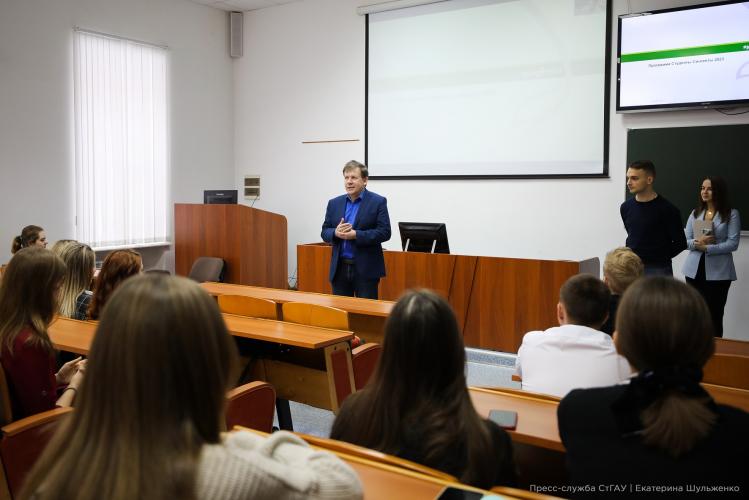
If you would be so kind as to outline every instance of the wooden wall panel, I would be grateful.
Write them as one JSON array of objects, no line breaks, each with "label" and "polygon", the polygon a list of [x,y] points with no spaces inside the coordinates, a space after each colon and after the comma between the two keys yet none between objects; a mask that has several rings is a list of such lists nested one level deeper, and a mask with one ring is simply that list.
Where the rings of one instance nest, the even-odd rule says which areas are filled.
[{"label": "wooden wall panel", "polygon": [[[387,275],[380,283],[380,299],[396,300],[405,289],[418,287],[431,288],[447,298],[455,312],[467,346],[499,350],[505,352],[516,352],[524,334],[529,331],[545,329],[557,325],[556,311],[559,289],[568,278],[580,272],[582,262],[432,254],[384,251]],[[327,273],[331,251],[330,246],[312,245],[298,245],[299,290],[330,293]],[[584,262],[591,268],[596,268],[596,260]]]},{"label": "wooden wall panel", "polygon": [[297,289],[300,291],[332,294],[332,289],[329,279],[329,269],[332,252],[332,247],[324,243],[317,244],[297,245]]},{"label": "wooden wall panel", "polygon": [[175,272],[179,275],[187,276],[193,263],[199,256],[218,257],[226,260],[225,282],[281,288],[287,288],[288,271],[287,254],[287,228],[286,217],[241,205],[175,204]]},{"label": "wooden wall panel", "polygon": [[445,298],[449,299],[451,285],[456,256],[452,255],[385,251],[384,256],[387,276],[380,281],[380,298],[384,300],[397,300],[405,290],[416,288],[428,288],[437,292]]}]

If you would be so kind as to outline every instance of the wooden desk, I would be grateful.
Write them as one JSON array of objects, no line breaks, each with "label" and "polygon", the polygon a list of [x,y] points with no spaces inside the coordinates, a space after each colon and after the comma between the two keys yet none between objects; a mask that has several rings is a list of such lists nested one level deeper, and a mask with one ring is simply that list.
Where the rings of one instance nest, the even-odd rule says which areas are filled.
[{"label": "wooden desk", "polygon": [[[454,486],[488,495],[490,492],[466,485],[434,477],[373,460],[310,444],[312,448],[329,452],[334,454],[354,469],[358,476],[363,487],[364,500],[397,499],[433,500],[447,486]],[[497,492],[504,498],[542,499],[549,499],[556,498],[517,489],[498,487]],[[250,432],[264,436],[268,435],[259,431],[238,426],[233,431],[241,430]]]},{"label": "wooden desk", "polygon": [[487,419],[490,411],[494,409],[501,409],[514,411],[518,413],[518,419],[517,428],[509,432],[514,442],[532,445],[558,451],[564,451],[559,434],[557,422],[557,413],[558,402],[515,393],[505,393],[500,389],[493,389],[470,387],[469,392],[474,405],[480,416]]},{"label": "wooden desk", "polygon": [[[349,315],[349,326],[353,332],[367,341],[372,342],[382,343],[385,321],[396,302],[381,300],[377,300],[339,296],[321,293],[307,292],[223,283],[207,282],[200,284],[206,292],[214,296],[225,295],[239,295],[272,300],[280,304],[287,302],[298,302],[333,307],[347,311]],[[281,312],[279,307],[279,317],[281,317]]]},{"label": "wooden desk", "polygon": [[[282,360],[259,359],[254,362],[253,375],[259,380],[265,380],[273,384],[279,398],[296,401],[321,408],[337,411],[342,400],[354,390],[350,348],[348,342],[353,336],[352,332],[315,327],[290,323],[224,314],[224,320],[230,333],[234,336],[275,343],[311,350],[323,350],[324,364],[323,368],[298,365]],[[84,355],[88,355],[99,322],[73,320],[59,316],[49,327],[48,333],[56,348]]]},{"label": "wooden desk", "polygon": [[749,389],[749,342],[735,340],[715,338],[715,353],[710,359],[703,369],[704,375],[703,380],[707,383],[744,389]]},{"label": "wooden desk", "polygon": [[[387,300],[395,300],[408,288],[423,287],[433,289],[447,299],[455,312],[458,324],[467,346],[516,353],[525,332],[544,329],[557,325],[556,309],[561,285],[571,276],[585,272],[599,276],[599,260],[595,258],[578,262],[531,259],[417,253],[413,252],[385,251],[384,257],[387,276],[380,281],[379,296]],[[298,289],[308,292],[331,293],[328,272],[332,250],[327,244],[297,245],[298,275]]]}]

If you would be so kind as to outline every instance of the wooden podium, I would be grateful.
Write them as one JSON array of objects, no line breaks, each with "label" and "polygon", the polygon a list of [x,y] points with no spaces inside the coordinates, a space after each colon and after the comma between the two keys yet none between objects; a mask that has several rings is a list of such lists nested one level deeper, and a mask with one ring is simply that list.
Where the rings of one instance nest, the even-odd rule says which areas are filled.
[{"label": "wooden podium", "polygon": [[[384,251],[387,276],[380,281],[379,298],[385,300],[396,300],[407,289],[420,287],[433,289],[448,299],[455,313],[467,346],[517,353],[524,334],[533,330],[542,330],[557,325],[556,309],[561,285],[571,276],[584,272],[599,276],[599,258],[593,258],[581,262],[418,253],[414,252]],[[300,291],[332,293],[328,278],[331,250],[328,244],[297,245],[298,271],[298,287]]]},{"label": "wooden podium", "polygon": [[175,270],[178,275],[188,275],[194,260],[201,256],[220,257],[226,261],[225,282],[286,289],[288,285],[287,221],[285,216],[237,204],[217,205],[189,204],[175,204]]}]

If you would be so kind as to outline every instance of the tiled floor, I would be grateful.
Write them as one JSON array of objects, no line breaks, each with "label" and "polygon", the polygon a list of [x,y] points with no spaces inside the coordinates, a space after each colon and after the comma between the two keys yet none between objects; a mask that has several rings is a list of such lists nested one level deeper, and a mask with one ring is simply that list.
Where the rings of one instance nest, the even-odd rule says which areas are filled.
[{"label": "tiled floor", "polygon": [[[511,380],[511,376],[514,371],[516,355],[469,348],[466,350],[467,362],[467,382],[469,386],[497,386],[519,388],[520,384]],[[290,402],[290,406],[294,428],[298,432],[325,437],[329,435],[335,417],[332,412],[312,407],[298,403]]]}]

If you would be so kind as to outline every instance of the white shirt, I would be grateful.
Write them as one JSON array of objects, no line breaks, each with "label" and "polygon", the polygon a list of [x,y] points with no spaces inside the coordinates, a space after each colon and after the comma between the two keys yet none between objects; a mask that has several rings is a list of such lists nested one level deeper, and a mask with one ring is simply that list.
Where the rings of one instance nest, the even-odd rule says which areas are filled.
[{"label": "white shirt", "polygon": [[630,376],[631,370],[628,361],[618,354],[612,339],[609,335],[585,326],[575,325],[563,325],[542,331],[534,331],[526,334],[519,349],[516,365],[516,374],[522,377],[522,388],[528,391],[564,397],[571,389],[610,386],[625,382]]}]

